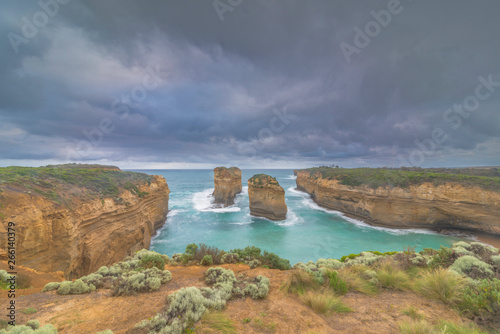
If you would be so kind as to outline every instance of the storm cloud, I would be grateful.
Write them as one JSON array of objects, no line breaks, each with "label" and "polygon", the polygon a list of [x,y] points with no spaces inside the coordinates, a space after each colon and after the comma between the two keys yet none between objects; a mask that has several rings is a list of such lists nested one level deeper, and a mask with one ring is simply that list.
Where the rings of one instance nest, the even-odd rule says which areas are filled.
[{"label": "storm cloud", "polygon": [[50,0],[12,1],[3,2],[0,25],[1,46],[0,63],[0,165],[41,165],[49,163],[94,162],[118,165],[125,168],[212,167],[219,165],[237,165],[241,167],[302,167],[329,164],[346,166],[452,166],[500,164],[500,41],[499,2],[495,0],[461,1],[297,1],[232,0],[196,1]]}]

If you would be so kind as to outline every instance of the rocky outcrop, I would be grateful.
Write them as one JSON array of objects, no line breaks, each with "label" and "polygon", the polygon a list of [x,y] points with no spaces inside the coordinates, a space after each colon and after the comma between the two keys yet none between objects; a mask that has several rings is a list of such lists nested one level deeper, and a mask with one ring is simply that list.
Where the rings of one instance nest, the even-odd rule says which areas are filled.
[{"label": "rocky outcrop", "polygon": [[349,186],[341,184],[337,179],[323,179],[320,173],[312,174],[306,170],[298,170],[296,180],[297,188],[310,194],[312,199],[319,205],[326,208],[343,212],[349,216],[363,220],[374,225],[396,228],[426,228],[436,230],[477,231],[500,235],[500,193],[486,190],[476,186],[466,186],[454,183],[445,183],[441,185],[426,183],[411,186],[407,188],[393,187],[379,187],[375,189],[365,186]]},{"label": "rocky outcrop", "polygon": [[[165,179],[160,176],[148,176],[148,180],[134,184],[127,182],[128,190],[120,187],[118,197],[93,197],[88,188],[77,186],[71,188],[72,193],[59,202],[34,191],[29,191],[17,185],[2,185],[0,193],[1,210],[0,221],[0,248],[6,248],[8,222],[14,222],[16,234],[16,260],[18,264],[41,271],[48,272],[62,271],[67,278],[79,277],[95,271],[102,265],[108,265],[121,260],[126,256],[138,250],[149,247],[152,235],[164,224],[168,210],[169,189]],[[121,173],[138,174],[127,172],[114,172]]]},{"label": "rocky outcrop", "polygon": [[248,193],[249,197],[250,213],[255,216],[263,217],[274,220],[282,220],[286,218],[287,208],[284,197],[285,193],[284,189],[279,184],[276,179],[268,175],[262,174],[257,174],[248,180]]},{"label": "rocky outcrop", "polygon": [[235,195],[242,191],[242,184],[241,175],[242,173],[240,169],[236,167],[232,167],[228,168],[224,167],[218,167],[214,169],[214,186],[215,186],[213,194],[214,198],[214,203],[219,204],[223,204],[224,206],[228,206],[234,204]]}]

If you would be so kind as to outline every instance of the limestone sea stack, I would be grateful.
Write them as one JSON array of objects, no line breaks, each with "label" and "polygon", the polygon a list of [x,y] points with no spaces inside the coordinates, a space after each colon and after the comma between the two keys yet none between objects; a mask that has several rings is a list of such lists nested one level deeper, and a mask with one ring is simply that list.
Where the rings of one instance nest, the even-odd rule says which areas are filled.
[{"label": "limestone sea stack", "polygon": [[286,218],[287,211],[287,207],[285,203],[285,191],[279,184],[275,178],[265,174],[257,174],[248,180],[248,188],[250,211],[251,215],[263,217],[273,220],[282,220]]},{"label": "limestone sea stack", "polygon": [[241,177],[242,173],[240,169],[236,167],[232,167],[228,168],[224,167],[218,167],[214,169],[214,184],[215,188],[213,193],[214,199],[214,204],[223,204],[224,206],[228,206],[234,204],[234,199],[236,195],[242,191],[242,182]]},{"label": "limestone sea stack", "polygon": [[39,271],[50,272],[62,271],[68,280],[94,272],[102,266],[112,264],[143,248],[149,248],[152,235],[165,223],[168,210],[169,189],[165,179],[161,176],[152,176],[141,173],[125,172],[115,167],[109,166],[69,164],[36,168],[20,167],[0,168],[0,259],[5,260],[9,222],[15,223],[16,239],[16,263]]}]

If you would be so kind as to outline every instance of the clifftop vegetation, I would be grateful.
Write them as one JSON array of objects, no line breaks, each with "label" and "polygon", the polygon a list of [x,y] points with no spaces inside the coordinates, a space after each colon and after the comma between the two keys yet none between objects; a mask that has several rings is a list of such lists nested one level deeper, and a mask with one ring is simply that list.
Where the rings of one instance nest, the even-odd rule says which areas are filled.
[{"label": "clifftop vegetation", "polygon": [[86,189],[94,197],[104,198],[105,197],[117,197],[122,189],[126,189],[136,194],[141,197],[147,194],[139,192],[137,186],[146,182],[151,183],[152,176],[142,173],[121,171],[118,167],[110,166],[75,164],[67,164],[63,165],[52,165],[41,167],[18,167],[16,166],[0,168],[0,193],[8,186],[23,188],[28,192],[33,191],[59,203],[63,200],[63,196],[67,190],[76,187]]},{"label": "clifftop vegetation", "polygon": [[394,187],[407,188],[413,185],[418,185],[429,182],[436,186],[448,183],[454,183],[466,186],[477,186],[485,190],[500,191],[500,172],[498,168],[408,168],[400,168],[396,169],[388,168],[335,168],[323,166],[299,170],[308,173],[313,177],[320,177],[326,179],[337,179],[341,184],[349,186],[361,186],[365,185],[374,189],[381,187]]}]

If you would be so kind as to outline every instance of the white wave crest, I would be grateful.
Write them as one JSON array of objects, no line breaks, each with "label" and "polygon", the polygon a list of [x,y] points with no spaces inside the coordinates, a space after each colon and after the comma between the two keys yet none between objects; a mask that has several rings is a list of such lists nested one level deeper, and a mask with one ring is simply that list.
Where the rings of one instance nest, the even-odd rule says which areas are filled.
[{"label": "white wave crest", "polygon": [[226,207],[219,206],[213,203],[213,198],[212,194],[214,190],[213,188],[209,189],[206,189],[200,192],[194,193],[192,198],[194,209],[201,212],[214,212],[218,213],[233,212],[238,212],[242,209],[234,205]]},{"label": "white wave crest", "polygon": [[297,190],[293,190],[297,193],[300,193],[304,197],[302,201],[301,199],[301,204],[311,209],[325,212],[326,213],[338,216],[346,221],[355,225],[361,228],[371,229],[376,230],[383,231],[390,234],[397,235],[404,235],[412,233],[419,234],[432,234],[436,235],[437,233],[429,230],[421,229],[404,229],[390,228],[371,225],[363,221],[353,218],[347,216],[343,213],[338,211],[329,209],[322,207],[313,201],[308,194]]}]

